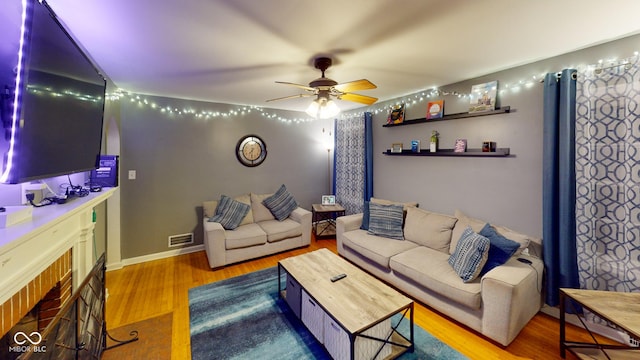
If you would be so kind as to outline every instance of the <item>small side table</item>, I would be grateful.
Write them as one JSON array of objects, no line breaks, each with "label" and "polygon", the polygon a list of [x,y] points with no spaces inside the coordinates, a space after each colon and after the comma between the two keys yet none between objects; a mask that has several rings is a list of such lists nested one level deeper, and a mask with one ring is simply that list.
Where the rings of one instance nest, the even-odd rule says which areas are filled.
[{"label": "small side table", "polygon": [[335,220],[337,217],[345,215],[345,209],[341,205],[336,203],[337,204],[332,205],[312,204],[312,228],[316,239],[321,238],[329,238],[336,236]]},{"label": "small side table", "polygon": [[614,324],[635,338],[640,338],[640,293],[627,293],[608,291],[574,289],[560,288],[560,355],[564,360],[567,349],[581,359],[640,359],[640,347],[598,344],[595,338],[579,316],[583,326],[592,336],[594,343],[573,342],[566,339],[565,328],[566,324],[565,313],[566,299],[571,299],[584,308],[589,310],[601,318]]}]

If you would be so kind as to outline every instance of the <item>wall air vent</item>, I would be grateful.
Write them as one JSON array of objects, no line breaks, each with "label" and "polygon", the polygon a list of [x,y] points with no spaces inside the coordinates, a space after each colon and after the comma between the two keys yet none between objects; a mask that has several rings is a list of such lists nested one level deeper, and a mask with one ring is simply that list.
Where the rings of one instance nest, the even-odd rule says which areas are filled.
[{"label": "wall air vent", "polygon": [[186,233],[184,234],[172,235],[168,237],[169,243],[168,247],[176,247],[190,244],[194,244],[194,240],[193,233]]}]

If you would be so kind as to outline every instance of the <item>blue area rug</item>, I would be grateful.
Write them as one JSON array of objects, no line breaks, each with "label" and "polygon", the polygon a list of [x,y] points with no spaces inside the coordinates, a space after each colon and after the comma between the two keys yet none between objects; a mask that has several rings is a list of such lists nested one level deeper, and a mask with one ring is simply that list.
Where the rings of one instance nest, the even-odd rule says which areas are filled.
[{"label": "blue area rug", "polygon": [[[280,359],[331,359],[324,348],[295,316],[284,300],[278,296],[277,267],[267,269],[205,285],[189,290],[190,329],[192,359]],[[454,360],[467,358],[418,327],[414,326],[415,349],[414,353],[405,353],[399,359],[405,360],[422,359]],[[399,332],[409,335],[408,321],[403,321],[404,327]]]}]

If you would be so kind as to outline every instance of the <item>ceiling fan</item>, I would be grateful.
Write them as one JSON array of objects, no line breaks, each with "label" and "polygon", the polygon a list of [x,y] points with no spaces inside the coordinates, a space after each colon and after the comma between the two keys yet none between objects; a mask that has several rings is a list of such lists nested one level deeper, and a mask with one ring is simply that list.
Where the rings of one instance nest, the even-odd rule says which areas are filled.
[{"label": "ceiling fan", "polygon": [[377,87],[367,79],[356,80],[340,84],[333,80],[325,77],[325,72],[332,64],[332,59],[328,57],[318,57],[313,60],[315,68],[321,70],[322,76],[310,82],[308,86],[287,82],[276,81],[276,83],[294,86],[307,91],[306,93],[288,96],[267,100],[267,102],[295,98],[316,96],[316,98],[310,105],[306,112],[311,116],[319,118],[325,118],[334,116],[338,114],[340,110],[332,99],[333,98],[340,100],[350,101],[370,105],[376,102],[378,98],[353,93],[351,92],[362,90],[374,89]]}]

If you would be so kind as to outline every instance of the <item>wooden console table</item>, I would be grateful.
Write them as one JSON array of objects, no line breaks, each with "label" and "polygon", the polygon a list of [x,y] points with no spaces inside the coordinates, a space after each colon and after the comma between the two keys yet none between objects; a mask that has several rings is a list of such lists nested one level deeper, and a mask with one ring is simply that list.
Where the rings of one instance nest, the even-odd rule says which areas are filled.
[{"label": "wooden console table", "polygon": [[640,348],[631,346],[598,344],[593,335],[584,322],[580,320],[585,328],[594,339],[594,343],[587,343],[567,341],[565,337],[565,309],[567,300],[571,299],[586,309],[626,331],[631,337],[640,338],[640,293],[628,293],[608,291],[573,289],[562,288],[560,292],[560,350],[562,358],[565,358],[567,349],[581,359],[614,359],[628,360],[640,358]]}]

